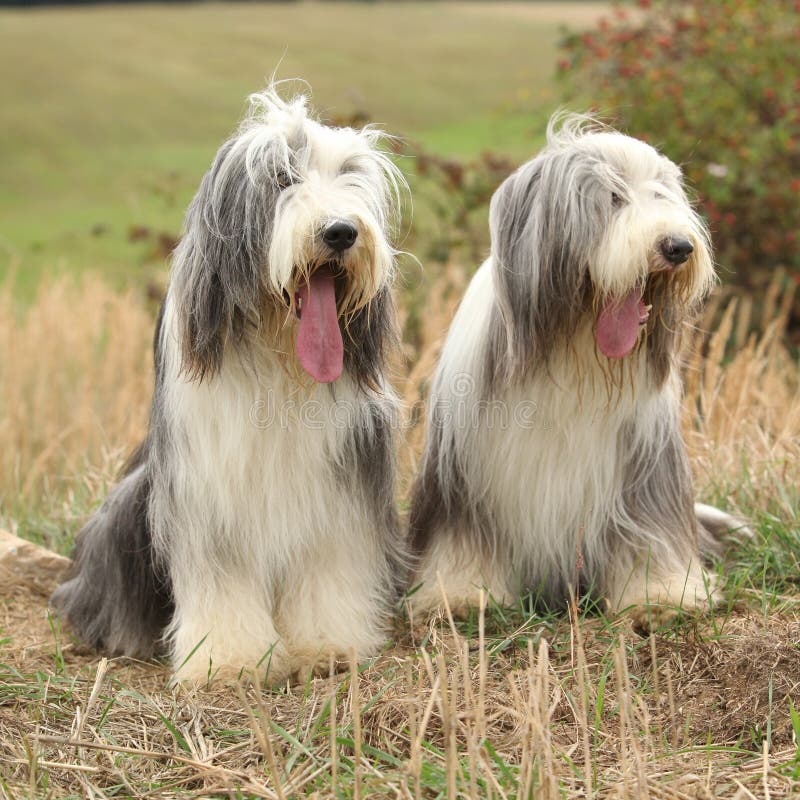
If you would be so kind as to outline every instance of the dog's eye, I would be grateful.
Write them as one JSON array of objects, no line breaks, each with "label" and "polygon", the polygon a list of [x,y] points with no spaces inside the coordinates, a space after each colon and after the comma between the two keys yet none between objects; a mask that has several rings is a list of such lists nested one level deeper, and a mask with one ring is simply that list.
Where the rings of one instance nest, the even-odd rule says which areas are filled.
[{"label": "dog's eye", "polygon": [[622,206],[624,202],[622,196],[612,191],[611,198],[613,208],[618,208]]},{"label": "dog's eye", "polygon": [[278,170],[275,174],[275,182],[279,189],[284,189],[293,184],[293,178],[290,172],[286,170]]},{"label": "dog's eye", "polygon": [[659,192],[655,192],[653,197],[657,200],[661,200],[665,199],[665,195],[663,193]]},{"label": "dog's eye", "polygon": [[364,173],[364,165],[363,161],[355,157],[353,157],[343,162],[338,171],[339,175],[352,174]]}]

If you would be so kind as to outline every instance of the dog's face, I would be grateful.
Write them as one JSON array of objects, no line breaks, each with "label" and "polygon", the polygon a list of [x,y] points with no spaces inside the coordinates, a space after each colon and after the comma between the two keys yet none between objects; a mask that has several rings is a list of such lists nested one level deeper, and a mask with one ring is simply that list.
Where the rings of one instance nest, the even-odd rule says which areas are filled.
[{"label": "dog's face", "polygon": [[625,358],[644,340],[652,349],[664,348],[664,333],[670,338],[677,325],[694,311],[713,283],[714,275],[707,230],[686,199],[678,167],[647,144],[615,132],[587,125],[579,119],[568,120],[557,131],[551,122],[546,149],[506,180],[492,199],[490,218],[496,287],[509,336],[520,342],[516,357],[544,356],[588,321],[593,329],[598,352],[610,359]]},{"label": "dog's face", "polygon": [[580,142],[589,158],[596,158],[599,175],[597,204],[605,206],[605,214],[609,219],[589,266],[596,320],[596,338],[598,349],[609,358],[623,358],[633,350],[638,340],[639,328],[646,327],[651,333],[659,324],[672,326],[693,310],[706,295],[714,279],[708,232],[686,199],[678,167],[647,144],[617,133],[601,132],[582,137]]},{"label": "dog's face", "polygon": [[346,347],[340,327],[352,334],[361,330],[356,316],[374,301],[383,304],[394,269],[395,252],[390,241],[403,179],[387,155],[378,148],[382,134],[372,129],[327,128],[308,116],[304,97],[286,103],[272,90],[251,97],[251,110],[237,134],[222,145],[187,214],[186,233],[176,254],[174,279],[182,302],[185,329],[184,360],[186,370],[199,376],[217,370],[227,339],[241,336],[270,318],[293,329],[296,357],[306,372],[319,382],[331,382],[341,374]]}]

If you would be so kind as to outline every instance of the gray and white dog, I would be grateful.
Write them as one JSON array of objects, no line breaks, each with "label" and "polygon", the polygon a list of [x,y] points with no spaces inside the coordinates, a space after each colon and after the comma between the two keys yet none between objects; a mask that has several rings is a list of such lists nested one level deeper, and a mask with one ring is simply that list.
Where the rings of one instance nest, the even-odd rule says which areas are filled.
[{"label": "gray and white dog", "polygon": [[528,591],[551,608],[586,590],[605,599],[613,610],[634,607],[642,619],[706,605],[714,588],[701,563],[701,550],[711,540],[696,514],[715,532],[736,522],[714,508],[694,506],[692,480],[679,425],[681,394],[677,357],[681,327],[692,319],[715,280],[708,232],[687,201],[678,167],[647,144],[578,117],[550,120],[546,148],[503,182],[490,203],[491,255],[474,276],[450,329],[432,385],[427,440],[422,468],[413,493],[409,527],[419,561],[411,604],[422,611],[442,604],[442,588],[455,612],[476,604],[482,587],[503,604]]},{"label": "gray and white dog", "polygon": [[378,131],[326,127],[309,116],[304,96],[285,102],[273,87],[251,97],[251,110],[235,135],[222,145],[187,212],[155,338],[156,382],[148,435],[128,465],[124,478],[79,535],[72,574],[51,599],[84,641],[108,653],[150,657],[164,645],[178,678],[199,679],[267,666],[272,684],[336,658],[371,656],[384,643],[389,616],[402,580],[402,546],[393,504],[394,462],[392,431],[396,400],[383,375],[386,350],[396,337],[395,313],[390,293],[396,254],[390,242],[402,177],[380,145]]}]

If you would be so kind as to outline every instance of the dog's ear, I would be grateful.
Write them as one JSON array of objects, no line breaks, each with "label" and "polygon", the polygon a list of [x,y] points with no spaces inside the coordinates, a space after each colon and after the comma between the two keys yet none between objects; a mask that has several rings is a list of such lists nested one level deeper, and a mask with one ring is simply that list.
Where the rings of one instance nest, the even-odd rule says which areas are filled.
[{"label": "dog's ear", "polygon": [[498,365],[505,364],[508,376],[516,372],[534,348],[532,319],[539,292],[539,266],[529,238],[535,197],[538,192],[541,174],[536,160],[522,166],[505,180],[491,198],[489,219],[490,225],[493,280],[499,306],[500,318],[494,321],[500,328],[498,337],[493,337],[495,349],[501,351],[493,354],[493,362]]},{"label": "dog's ear", "polygon": [[275,189],[266,170],[259,170],[247,162],[247,149],[240,140],[233,138],[221,147],[187,212],[184,236],[175,253],[173,279],[181,327],[182,370],[191,378],[202,379],[218,372],[227,340],[243,335],[246,324],[259,324],[265,265],[268,251],[275,200]]},{"label": "dog's ear", "polygon": [[533,364],[546,362],[554,346],[575,331],[584,309],[588,270],[588,234],[576,229],[576,223],[591,216],[574,205],[583,203],[580,190],[565,183],[567,166],[548,155],[541,155],[517,170],[498,188],[490,203],[490,223],[493,278],[499,308],[498,341],[504,341],[505,353],[493,353],[494,364],[505,363],[505,377],[509,378],[522,373]]}]

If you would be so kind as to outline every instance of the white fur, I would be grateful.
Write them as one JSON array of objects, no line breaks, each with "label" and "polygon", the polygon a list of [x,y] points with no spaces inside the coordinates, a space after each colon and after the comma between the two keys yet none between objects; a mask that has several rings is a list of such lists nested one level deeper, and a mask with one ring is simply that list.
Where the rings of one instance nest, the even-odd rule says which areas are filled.
[{"label": "white fur", "polygon": [[[251,110],[241,127],[233,149],[244,151],[248,173],[254,181],[267,170],[274,173],[281,170],[298,179],[282,193],[276,211],[275,224],[268,255],[270,268],[266,277],[275,292],[292,289],[298,265],[312,261],[317,248],[316,235],[322,222],[339,218],[356,222],[359,229],[359,239],[346,258],[360,263],[364,295],[371,296],[392,277],[395,253],[384,234],[394,221],[386,210],[396,206],[404,179],[385,154],[374,148],[384,135],[373,129],[330,128],[308,117],[305,96],[286,103],[273,90],[251,96]],[[276,161],[274,148],[277,141],[284,145]],[[292,151],[291,143],[302,139],[303,146]],[[235,159],[228,159],[226,164],[235,163]]]}]

